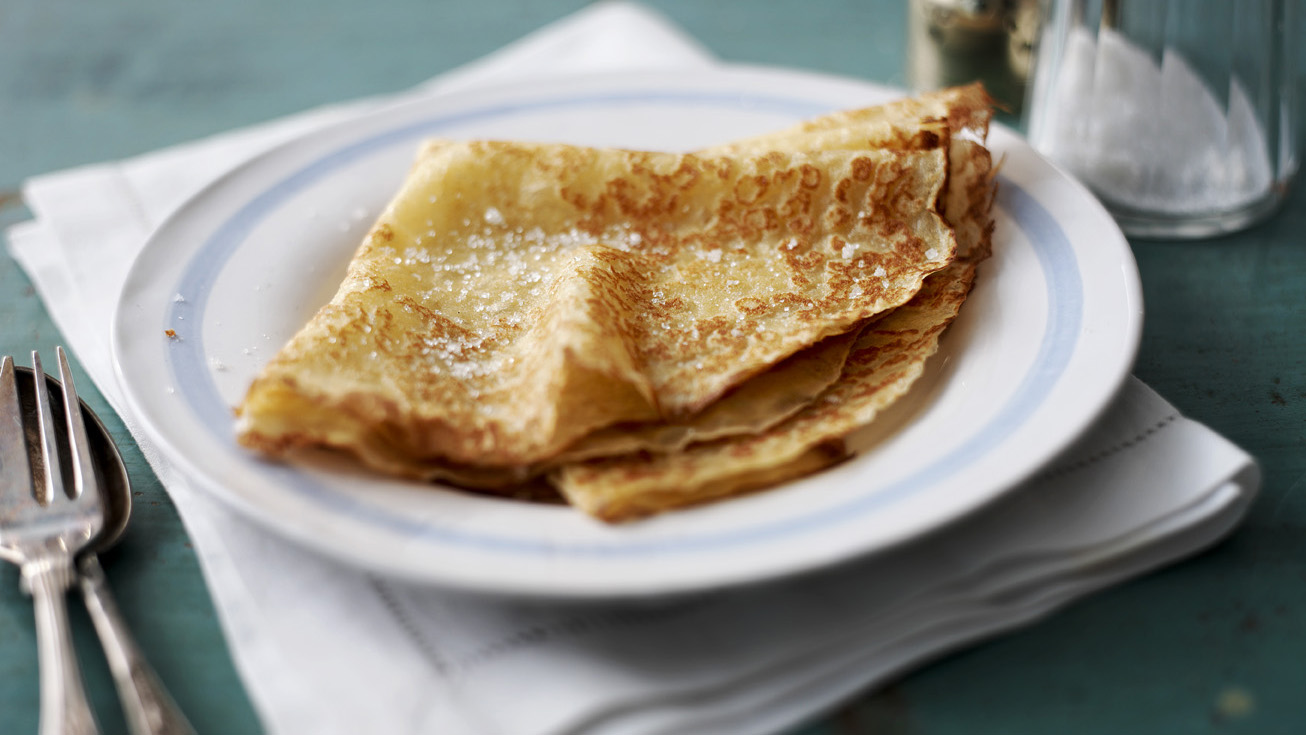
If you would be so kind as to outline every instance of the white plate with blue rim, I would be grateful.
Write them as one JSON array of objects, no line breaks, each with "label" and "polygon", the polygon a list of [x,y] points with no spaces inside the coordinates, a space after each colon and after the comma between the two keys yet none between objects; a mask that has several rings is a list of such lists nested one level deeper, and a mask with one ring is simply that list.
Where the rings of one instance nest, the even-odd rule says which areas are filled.
[{"label": "white plate with blue rim", "polygon": [[922,377],[905,399],[852,439],[855,457],[833,469],[759,493],[622,525],[605,525],[564,506],[529,503],[383,477],[342,462],[289,464],[267,461],[234,443],[232,413],[256,372],[335,290],[356,245],[400,184],[421,139],[504,138],[671,150],[689,150],[779,128],[825,112],[883,102],[901,93],[859,81],[774,69],[725,67],[714,71],[597,76],[485,90],[403,103],[316,131],[246,163],[193,198],[157,231],[133,267],[116,314],[113,343],[116,366],[134,416],[160,450],[205,490],[275,533],[375,573],[446,586],[517,595],[606,598],[675,594],[780,578],[883,550],[939,529],[1014,489],[1072,442],[1107,406],[1132,367],[1141,333],[1142,303],[1136,266],[1122,233],[1092,196],[1008,130],[995,127],[989,142],[1000,167],[994,256],[982,265],[975,289]]}]

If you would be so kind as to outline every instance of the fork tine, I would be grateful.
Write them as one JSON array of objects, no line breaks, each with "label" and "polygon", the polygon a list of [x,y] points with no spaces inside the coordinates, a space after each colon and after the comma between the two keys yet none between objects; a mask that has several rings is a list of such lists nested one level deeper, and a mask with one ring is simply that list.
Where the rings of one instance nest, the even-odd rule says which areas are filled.
[{"label": "fork tine", "polygon": [[58,494],[65,494],[54,424],[45,377],[38,351],[31,352],[37,403],[38,431],[40,450],[43,466],[43,487],[36,488],[36,496],[39,502],[48,505],[55,501]]},{"label": "fork tine", "polygon": [[23,419],[14,361],[7,354],[0,362],[0,499],[15,498],[22,496],[31,497],[31,470],[23,423]]},{"label": "fork tine", "polygon": [[62,387],[74,485],[74,497],[89,500],[98,499],[99,492],[91,456],[90,446],[81,409],[81,403],[75,387],[65,350],[57,345],[56,350]]}]

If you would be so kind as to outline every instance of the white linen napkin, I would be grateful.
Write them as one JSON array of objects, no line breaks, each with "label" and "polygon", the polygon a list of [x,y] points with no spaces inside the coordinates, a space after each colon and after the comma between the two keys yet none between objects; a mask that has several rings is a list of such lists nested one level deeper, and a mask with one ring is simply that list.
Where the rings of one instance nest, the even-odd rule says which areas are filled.
[{"label": "white linen napkin", "polygon": [[[782,582],[674,600],[618,604],[565,604],[493,599],[397,582],[338,564],[266,533],[199,491],[135,430],[113,375],[108,328],[129,263],[162,218],[214,177],[250,156],[313,128],[384,103],[376,99],[327,109],[126,161],[49,174],[29,181],[24,193],[36,219],[10,229],[10,251],[29,273],[51,314],[88,373],[127,423],[177,506],[196,549],[236,664],[270,733],[611,734],[776,732],[816,715],[854,693],[954,648],[1039,619],[1079,596],[1183,557],[1214,542],[1238,522],[1259,486],[1259,469],[1250,457],[1212,431],[1181,416],[1147,387],[1132,379],[1104,418],[1050,469],[998,503],[936,534],[882,555]],[[412,94],[428,94],[533,75],[616,68],[693,68],[715,63],[709,54],[660,17],[633,3],[602,3],[551,25],[483,60],[437,78]]]}]

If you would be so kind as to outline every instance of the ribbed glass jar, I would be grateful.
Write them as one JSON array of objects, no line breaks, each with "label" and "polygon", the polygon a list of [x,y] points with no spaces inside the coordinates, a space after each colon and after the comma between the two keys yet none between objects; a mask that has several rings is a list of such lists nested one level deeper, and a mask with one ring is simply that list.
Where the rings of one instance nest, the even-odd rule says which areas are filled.
[{"label": "ribbed glass jar", "polygon": [[1277,210],[1297,169],[1300,140],[1296,66],[1300,36],[1296,0],[1050,0],[1039,37],[1025,121],[1031,143],[1090,187],[1129,235],[1166,238],[1199,238],[1240,230]]}]

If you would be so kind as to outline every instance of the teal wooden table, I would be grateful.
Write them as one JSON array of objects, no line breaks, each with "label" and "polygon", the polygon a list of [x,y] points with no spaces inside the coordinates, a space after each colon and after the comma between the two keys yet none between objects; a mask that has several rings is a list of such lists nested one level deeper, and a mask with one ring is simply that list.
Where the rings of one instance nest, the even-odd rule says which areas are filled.
[{"label": "teal wooden table", "polygon": [[[1298,186],[1277,218],[1238,235],[1191,243],[1131,241],[1142,271],[1146,302],[1145,338],[1135,373],[1186,413],[1229,437],[1259,458],[1265,473],[1264,491],[1243,526],[1225,543],[1190,560],[1092,597],[1034,626],[935,662],[801,730],[804,735],[859,733],[985,734],[990,733],[1306,733],[1306,332],[1306,187]],[[582,0],[434,1],[252,0],[185,4],[161,0],[7,0],[0,4],[0,227],[27,218],[18,190],[23,178],[51,170],[135,154],[330,102],[402,89],[483,54],[585,5]],[[85,390],[127,455],[136,490],[134,523],[123,543],[103,560],[121,604],[150,659],[203,733],[258,733],[259,724],[234,671],[193,553],[168,498],[119,421],[92,390]],[[724,59],[814,69],[903,85],[905,0],[650,1]],[[18,593],[17,572],[0,569],[0,734],[36,732],[37,668],[30,601]],[[0,354],[51,351],[62,340],[22,271],[7,257],[0,257]],[[108,733],[125,732],[109,679],[86,616],[74,608],[73,622],[94,705]]]}]

